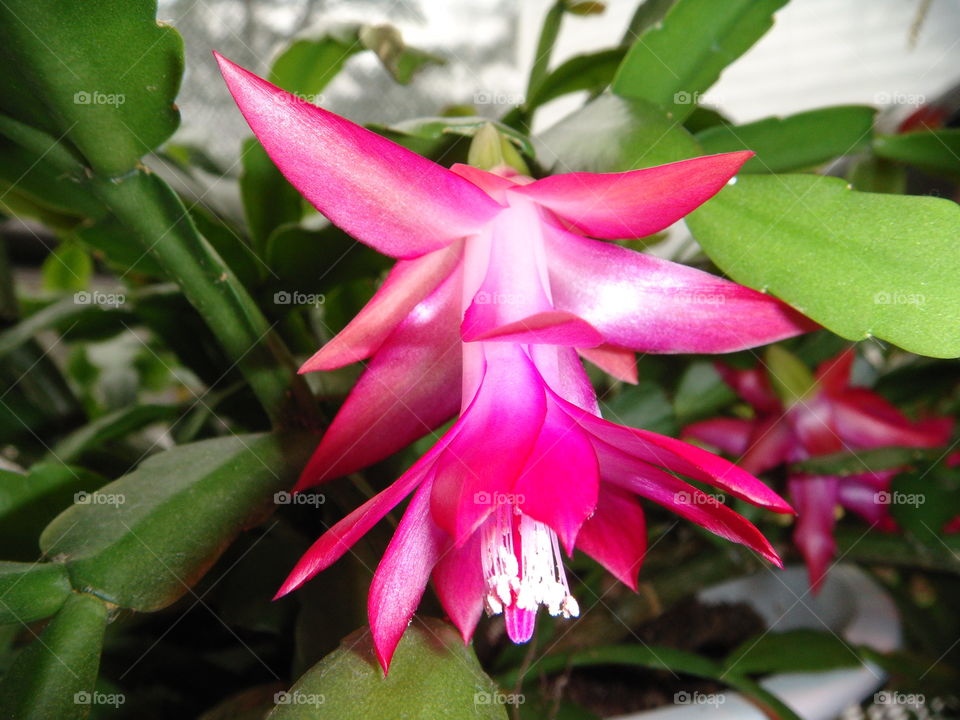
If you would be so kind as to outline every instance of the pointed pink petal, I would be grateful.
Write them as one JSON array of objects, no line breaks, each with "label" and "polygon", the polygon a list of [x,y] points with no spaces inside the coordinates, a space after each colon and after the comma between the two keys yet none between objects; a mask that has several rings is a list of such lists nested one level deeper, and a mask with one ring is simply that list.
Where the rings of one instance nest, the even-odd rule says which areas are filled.
[{"label": "pointed pink petal", "polygon": [[486,369],[476,396],[459,420],[460,432],[438,459],[432,502],[433,516],[438,525],[451,535],[459,547],[493,510],[498,499],[513,492],[514,483],[523,468],[540,432],[546,410],[543,381],[519,345],[485,343]]},{"label": "pointed pink petal", "polygon": [[340,558],[365,534],[419,485],[432,472],[432,464],[437,453],[432,451],[422,458],[396,481],[338,522],[318,539],[300,559],[273,599],[281,597],[296,589]]},{"label": "pointed pink petal", "polygon": [[319,446],[301,475],[296,489],[301,490],[333,478],[348,474],[385,458],[444,423],[458,411],[460,402],[460,385],[461,347],[457,331],[460,286],[457,278],[451,275],[431,295],[420,303],[380,347],[322,438]]},{"label": "pointed pink petal", "polygon": [[821,363],[817,369],[815,376],[820,386],[830,393],[840,392],[849,386],[853,365],[856,355],[855,347],[850,347],[840,353],[836,356]]},{"label": "pointed pink petal", "polygon": [[603,339],[599,332],[588,323],[570,313],[554,310],[541,312],[509,323],[497,325],[495,319],[479,310],[485,306],[473,304],[468,309],[465,315],[461,332],[464,343],[483,340],[512,342],[524,344],[543,344],[588,347],[601,344]]},{"label": "pointed pink petal", "polygon": [[425,483],[415,494],[382,558],[373,578],[368,599],[368,612],[371,632],[377,656],[384,672],[388,672],[392,656],[420,601],[432,571],[448,538],[431,520],[429,508],[430,485]]},{"label": "pointed pink petal", "polygon": [[637,384],[638,378],[636,355],[633,350],[608,344],[604,344],[593,348],[578,348],[579,354],[605,372],[617,379],[632,384]]},{"label": "pointed pink petal", "polygon": [[883,502],[882,492],[889,491],[891,479],[900,471],[896,470],[888,470],[838,478],[837,495],[838,502],[844,507],[860,516],[873,525],[885,525],[887,520],[890,516],[890,504]]},{"label": "pointed pink petal", "polygon": [[745,370],[736,369],[718,361],[714,366],[720,376],[736,393],[750,404],[756,411],[765,413],[770,412],[782,411],[782,404],[772,387],[768,375],[762,367],[756,367]]},{"label": "pointed pink petal", "polygon": [[811,589],[814,594],[819,591],[836,551],[836,544],[833,537],[837,491],[837,478],[818,476],[792,476],[789,481],[790,495],[796,506],[799,515],[794,536],[795,542],[806,561]]},{"label": "pointed pink petal", "polygon": [[433,580],[437,595],[444,609],[459,630],[465,642],[469,642],[483,611],[485,590],[481,561],[481,533],[477,532],[460,548],[456,548],[450,541],[433,570]]},{"label": "pointed pink petal", "polygon": [[755,424],[747,419],[719,417],[691,424],[684,429],[683,434],[684,438],[692,438],[712,446],[734,457],[741,455],[746,449]]},{"label": "pointed pink petal", "polygon": [[478,187],[436,164],[368,130],[291,95],[216,54],[222,74],[243,115],[273,161],[295,187],[329,219],[350,234],[388,256],[410,258],[443,247],[455,239],[472,234],[495,215],[501,207]]},{"label": "pointed pink petal", "polygon": [[602,442],[597,442],[603,479],[648,499],[724,538],[747,546],[778,566],[782,566],[779,557],[771,545],[755,526],[715,497],[710,496],[659,467],[652,466]]},{"label": "pointed pink petal", "polygon": [[790,425],[786,418],[780,415],[769,415],[755,422],[752,432],[747,442],[747,448],[738,461],[738,465],[751,475],[758,475],[792,459],[794,454],[801,454],[801,449]]},{"label": "pointed pink petal", "polygon": [[510,605],[505,608],[504,612],[507,634],[511,641],[517,644],[522,644],[528,642],[532,637],[535,628],[536,610],[522,610],[513,605]]},{"label": "pointed pink petal", "polygon": [[836,422],[836,404],[830,401],[821,393],[801,400],[789,410],[789,419],[795,433],[808,455],[822,455],[841,451],[843,447],[843,440],[838,432],[838,426]]},{"label": "pointed pink petal", "polygon": [[664,229],[683,217],[717,193],[752,155],[749,151],[702,157],[630,172],[602,174],[578,172],[551,176],[509,191],[530,197],[551,210],[572,226],[589,236],[609,239],[640,238]]},{"label": "pointed pink petal", "polygon": [[596,513],[584,523],[577,540],[577,547],[592,557],[618,579],[633,590],[637,591],[637,576],[645,554],[647,545],[645,516],[641,505],[629,494],[607,482],[601,485]]},{"label": "pointed pink petal", "polygon": [[577,315],[598,329],[608,343],[644,352],[663,353],[725,353],[762,345],[808,331],[816,326],[794,310],[775,298],[702,271],[609,243],[600,242],[570,233],[550,224],[544,226],[547,233],[547,262],[555,307]]},{"label": "pointed pink petal", "polygon": [[843,394],[833,398],[833,415],[837,430],[845,442],[858,449],[866,449],[890,446],[921,447],[935,447],[946,444],[953,426],[949,420],[922,424],[913,424],[882,397],[866,389],[847,389]]},{"label": "pointed pink petal", "polygon": [[563,399],[592,414],[599,416],[600,412],[595,390],[578,356],[578,352],[571,347],[543,345],[539,344],[530,346],[531,357],[537,370],[549,387]]},{"label": "pointed pink petal", "polygon": [[455,269],[462,255],[462,243],[456,241],[448,247],[408,261],[402,260],[397,262],[378,291],[345,328],[306,362],[300,369],[300,373],[335,369],[372,356],[397,325]]},{"label": "pointed pink petal", "polygon": [[517,502],[523,513],[545,524],[555,531],[568,554],[572,554],[577,535],[586,519],[591,516],[596,508],[599,483],[599,470],[596,455],[587,434],[557,405],[548,402],[545,420],[525,466],[514,487]]},{"label": "pointed pink petal", "polygon": [[[778,512],[792,512],[792,508],[780,497],[762,482],[735,465],[705,450],[681,441],[644,430],[616,425],[589,414],[570,404],[556,398],[573,418],[598,440],[646,463],[662,467],[716,487],[753,504]],[[601,476],[605,480],[607,476],[601,461]]]},{"label": "pointed pink petal", "polygon": [[517,185],[515,180],[465,164],[457,163],[451,166],[450,170],[481,188],[489,195],[502,205],[507,205],[506,190]]}]

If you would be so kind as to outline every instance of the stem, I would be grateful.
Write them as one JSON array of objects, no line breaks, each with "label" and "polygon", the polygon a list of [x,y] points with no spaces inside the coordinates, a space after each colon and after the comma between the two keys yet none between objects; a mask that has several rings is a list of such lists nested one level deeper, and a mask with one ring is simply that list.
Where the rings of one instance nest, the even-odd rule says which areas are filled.
[{"label": "stem", "polygon": [[305,382],[296,374],[292,358],[244,287],[208,242],[200,235],[178,197],[163,181],[145,169],[139,169],[122,178],[106,179],[96,177],[91,180],[91,189],[130,230],[143,249],[158,260],[180,287],[191,304],[197,309],[232,361],[238,366],[276,428],[316,427],[315,405]]},{"label": "stem", "polygon": [[565,8],[565,0],[557,0],[546,14],[542,28],[528,82],[526,93],[526,104],[529,105],[539,91],[548,74],[549,65],[559,32]]}]

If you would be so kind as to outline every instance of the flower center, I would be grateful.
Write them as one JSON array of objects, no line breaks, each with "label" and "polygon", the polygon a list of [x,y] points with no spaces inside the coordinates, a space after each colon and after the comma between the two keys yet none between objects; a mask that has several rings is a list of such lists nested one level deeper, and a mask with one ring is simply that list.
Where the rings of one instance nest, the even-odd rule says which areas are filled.
[{"label": "flower center", "polygon": [[542,604],[552,616],[575,617],[579,616],[579,605],[569,590],[556,533],[544,524],[523,514],[511,504],[500,504],[482,528],[482,564],[486,586],[485,605],[488,615],[501,614],[507,606],[534,612]]}]

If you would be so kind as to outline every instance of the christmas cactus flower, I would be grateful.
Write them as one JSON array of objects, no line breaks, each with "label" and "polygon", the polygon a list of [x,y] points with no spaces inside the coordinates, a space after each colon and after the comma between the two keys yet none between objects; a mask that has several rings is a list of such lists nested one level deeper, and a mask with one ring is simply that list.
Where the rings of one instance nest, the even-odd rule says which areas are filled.
[{"label": "christmas cactus flower", "polygon": [[301,490],[380,460],[460,413],[458,419],[433,448],[394,483],[327,531],[304,556],[278,594],[289,592],[340,558],[354,542],[409,495],[413,497],[376,572],[369,595],[369,623],[384,670],[431,577],[444,608],[468,641],[483,611],[505,614],[508,635],[519,643],[530,638],[539,605],[554,615],[576,616],[579,609],[568,588],[560,550],[582,549],[632,588],[646,547],[644,516],[637,497],[649,499],[780,564],[774,549],[751,523],[677,476],[683,475],[775,512],[791,512],[788,505],[760,481],[723,459],[678,440],[604,421],[577,353],[619,377],[635,380],[634,352],[681,353],[730,352],[808,331],[812,324],[779,300],[709,274],[597,240],[642,237],[664,229],[718,192],[751,154],[729,153],[617,174],[569,173],[539,180],[460,165],[448,170],[334,114],[295,100],[274,86],[218,56],[226,82],[250,126],[281,171],[325,216],[362,242],[398,260],[378,292],[354,320],[303,366],[302,371],[328,370],[369,358],[366,370],[324,436],[296,489]]},{"label": "christmas cactus flower", "polygon": [[[784,463],[792,463],[841,451],[853,452],[886,447],[937,447],[946,444],[952,429],[952,421],[945,417],[913,423],[876,392],[849,384],[856,351],[852,347],[822,363],[812,376],[800,360],[780,348],[771,348],[767,356],[767,371],[760,367],[741,371],[718,363],[720,375],[755,411],[752,419],[719,417],[692,424],[684,429],[684,438],[696,439],[738,458],[738,465],[755,476]],[[886,531],[895,528],[889,509],[890,482],[900,469],[835,476],[788,472],[788,491],[798,514],[794,539],[806,562],[812,590],[818,591],[837,549],[833,535],[837,505],[858,514],[873,526]]]}]

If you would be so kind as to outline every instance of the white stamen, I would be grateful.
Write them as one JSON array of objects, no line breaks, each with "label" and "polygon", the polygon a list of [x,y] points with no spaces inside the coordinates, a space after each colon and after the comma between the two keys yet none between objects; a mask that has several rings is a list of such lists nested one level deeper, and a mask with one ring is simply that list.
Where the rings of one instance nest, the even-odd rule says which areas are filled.
[{"label": "white stamen", "polygon": [[[579,607],[569,590],[556,533],[544,524],[512,509],[512,504],[499,505],[487,523],[483,525],[481,560],[486,585],[485,608],[489,615],[499,614],[507,607],[512,605],[522,610],[535,610],[542,604],[552,616],[575,617],[579,615]],[[520,554],[519,559],[514,544],[515,528],[520,538]]]}]

